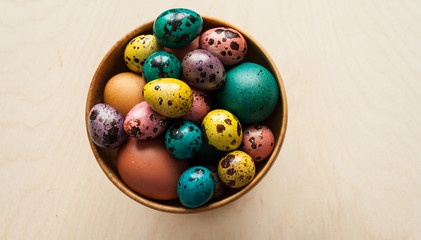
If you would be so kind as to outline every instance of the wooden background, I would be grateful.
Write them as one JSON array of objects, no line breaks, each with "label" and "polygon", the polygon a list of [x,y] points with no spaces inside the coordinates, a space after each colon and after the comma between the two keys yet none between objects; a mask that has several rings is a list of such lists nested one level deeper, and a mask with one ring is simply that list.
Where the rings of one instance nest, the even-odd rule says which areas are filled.
[{"label": "wooden background", "polygon": [[[0,239],[421,239],[421,1],[375,0],[307,0],[272,1],[266,0],[162,1],[0,0]],[[203,14],[223,19],[243,29],[260,42],[271,55],[283,77],[287,93],[289,112],[288,128],[283,147],[273,167],[259,185],[240,199],[218,210],[192,215],[179,215],[159,212],[140,205],[123,194],[108,180],[95,160],[88,143],[84,122],[84,109],[89,83],[99,62],[111,46],[126,33],[145,22],[155,19],[162,11],[175,7],[186,7]]]}]

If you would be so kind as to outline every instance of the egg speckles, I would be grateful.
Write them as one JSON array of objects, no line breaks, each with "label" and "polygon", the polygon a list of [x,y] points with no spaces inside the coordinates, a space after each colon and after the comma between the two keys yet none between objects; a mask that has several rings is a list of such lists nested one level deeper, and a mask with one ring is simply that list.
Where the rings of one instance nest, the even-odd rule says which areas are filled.
[{"label": "egg speckles", "polygon": [[200,129],[194,124],[190,122],[186,121],[180,121],[182,122],[177,122],[170,127],[167,131],[165,137],[165,144],[167,149],[171,154],[177,158],[182,159],[188,159],[194,157],[200,149],[202,145],[202,134]]},{"label": "egg speckles", "polygon": [[245,186],[251,182],[254,177],[256,171],[254,162],[252,158],[246,153],[242,151],[237,150],[227,154],[226,156],[221,159],[218,165],[218,174],[222,182],[224,182],[228,187],[233,188],[240,188]]},{"label": "egg speckles", "polygon": [[200,41],[200,47],[207,50],[215,55],[222,61],[225,66],[231,66],[240,63],[244,58],[247,52],[247,43],[245,39],[242,34],[232,28],[218,27],[205,31],[201,36]]},{"label": "egg speckles", "polygon": [[172,118],[177,118],[182,116],[187,113],[190,109],[193,101],[193,95],[190,87],[185,83],[183,81],[171,78],[163,78],[154,80],[146,84],[143,89],[143,95],[146,102],[148,102],[152,109],[164,116]]},{"label": "egg speckles", "polygon": [[226,85],[216,93],[221,108],[228,110],[236,116],[244,124],[253,124],[261,122],[270,116],[275,109],[278,102],[279,94],[279,89],[276,80],[271,73],[267,69],[260,65],[255,63],[246,62],[238,65],[228,71],[227,76]]},{"label": "egg speckles", "polygon": [[260,124],[256,124],[251,126],[250,126],[245,129],[241,149],[247,153],[252,157],[255,162],[259,162],[269,157],[272,152],[274,148],[274,140],[275,142],[274,136],[271,130],[267,126]]},{"label": "egg speckles", "polygon": [[92,141],[98,146],[104,148],[115,148],[120,146],[124,141],[126,136],[124,130],[123,126],[124,118],[115,108],[107,104],[98,103],[91,109],[89,114],[88,121],[88,130]]},{"label": "egg speckles", "polygon": [[200,49],[196,49],[186,54],[182,62],[182,74],[184,79],[191,85],[200,89],[205,90],[215,90],[223,87],[225,83],[226,75],[225,69],[221,61],[215,56],[211,53],[206,50]]},{"label": "egg speckles", "polygon": [[200,122],[206,115],[210,110],[211,108],[211,96],[204,91],[191,87],[191,88],[193,95],[193,100],[192,105],[189,111],[183,116],[183,120],[190,121],[194,123],[200,123]]},{"label": "egg speckles", "polygon": [[173,48],[179,48],[184,46],[188,44],[194,40],[198,36],[202,29],[203,25],[203,20],[200,15],[193,11],[188,9],[179,8],[176,8],[165,11],[158,16],[153,25],[153,30],[154,34],[157,38],[160,44],[166,47]]},{"label": "egg speckles", "polygon": [[128,113],[125,119],[124,124],[124,130],[131,136],[136,138],[140,140],[148,140],[156,137],[165,130],[168,122],[166,117],[162,116],[151,108],[148,103],[144,101],[138,104],[131,109]]},{"label": "egg speckles", "polygon": [[200,166],[195,166],[186,170],[180,177],[178,182],[177,191],[178,198],[182,204],[186,207],[191,208],[195,208],[201,206],[211,199],[215,189],[215,182],[214,177],[211,171],[204,167]]},{"label": "egg speckles", "polygon": [[242,130],[241,125],[237,118],[234,115],[227,111],[222,109],[217,109],[208,113],[202,121],[201,127],[202,129],[202,133],[208,144],[212,145],[217,149],[223,151],[230,151],[236,149],[240,146],[242,139]]},{"label": "egg speckles", "polygon": [[124,60],[127,67],[132,71],[138,73],[142,73],[144,63],[149,56],[153,53],[160,50],[161,48],[156,39],[154,35],[148,34],[150,35],[141,35],[134,38],[128,43],[125,49],[124,54]]},{"label": "egg speckles", "polygon": [[159,51],[150,55],[145,62],[143,69],[143,74],[147,82],[160,78],[174,78],[179,79],[181,75],[181,64],[177,57],[172,54],[165,51]]}]

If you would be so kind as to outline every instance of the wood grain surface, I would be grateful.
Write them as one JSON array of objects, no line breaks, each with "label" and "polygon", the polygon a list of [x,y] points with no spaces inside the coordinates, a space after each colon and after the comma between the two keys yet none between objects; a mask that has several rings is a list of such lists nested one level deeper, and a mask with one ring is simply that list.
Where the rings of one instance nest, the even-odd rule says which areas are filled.
[{"label": "wood grain surface", "polygon": [[[421,104],[421,1],[366,0],[226,1],[163,1],[1,0],[0,8],[0,239],[421,239]],[[175,7],[191,8],[201,14],[217,17],[240,27],[259,41],[272,56],[284,80],[288,99],[289,115],[287,134],[277,161],[263,180],[242,198],[224,207],[208,212],[190,215],[162,213],[140,205],[120,192],[101,171],[89,147],[84,122],[84,110],[89,84],[97,66],[110,47],[126,33],[145,22],[152,20],[163,11]]]}]

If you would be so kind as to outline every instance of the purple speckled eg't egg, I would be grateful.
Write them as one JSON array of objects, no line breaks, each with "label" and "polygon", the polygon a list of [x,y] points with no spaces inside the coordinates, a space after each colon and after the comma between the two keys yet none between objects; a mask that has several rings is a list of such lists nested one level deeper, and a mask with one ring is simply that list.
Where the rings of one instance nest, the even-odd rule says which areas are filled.
[{"label": "purple speckled eg't egg", "polygon": [[243,35],[234,29],[223,27],[216,27],[218,28],[213,28],[206,31],[201,35],[200,41],[200,48],[207,50],[219,58],[225,66],[231,66],[240,63],[244,59],[247,52],[247,43]]},{"label": "purple speckled eg't egg", "polygon": [[259,162],[269,157],[272,152],[274,148],[274,140],[275,142],[274,136],[271,130],[267,126],[260,124],[255,124],[247,127],[244,131],[242,145],[240,148],[251,156],[255,162]]},{"label": "purple speckled eg't egg", "polygon": [[128,113],[124,122],[124,129],[130,136],[135,137],[140,140],[145,140],[152,139],[156,137],[160,134],[166,129],[168,122],[166,118],[153,110],[145,100],[132,108]]},{"label": "purple speckled eg't egg", "polygon": [[192,105],[190,109],[182,118],[186,121],[190,121],[194,123],[199,123],[206,115],[210,110],[211,108],[211,98],[205,91],[192,87],[191,88],[193,95],[193,101]]},{"label": "purple speckled eg't egg", "polygon": [[183,79],[190,85],[203,90],[215,90],[220,88],[224,86],[225,82],[226,74],[224,66],[220,60],[214,55],[206,50],[202,49],[196,49],[186,54],[182,62],[182,70]]},{"label": "purple speckled eg't egg", "polygon": [[89,114],[88,121],[88,129],[91,140],[98,146],[104,148],[115,148],[120,146],[124,141],[126,137],[123,127],[124,120],[124,116],[120,113],[113,107],[111,105],[100,103],[92,107]]}]

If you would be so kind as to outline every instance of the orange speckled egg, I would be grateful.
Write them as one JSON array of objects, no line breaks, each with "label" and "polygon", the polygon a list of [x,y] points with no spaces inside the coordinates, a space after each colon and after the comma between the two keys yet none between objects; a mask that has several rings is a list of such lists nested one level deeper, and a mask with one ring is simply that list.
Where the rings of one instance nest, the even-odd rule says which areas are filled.
[{"label": "orange speckled egg", "polygon": [[137,104],[144,100],[142,93],[142,89],[146,83],[144,78],[138,74],[130,72],[124,72],[116,75],[111,78],[107,83],[104,90],[104,102],[112,106],[119,112],[124,116]]},{"label": "orange speckled egg", "polygon": [[117,160],[117,169],[124,183],[133,190],[143,196],[158,200],[169,200],[177,198],[177,184],[180,176],[189,166],[186,160],[177,159],[169,154],[165,146],[163,139],[155,139],[142,141],[129,137],[127,141],[119,150]]}]

